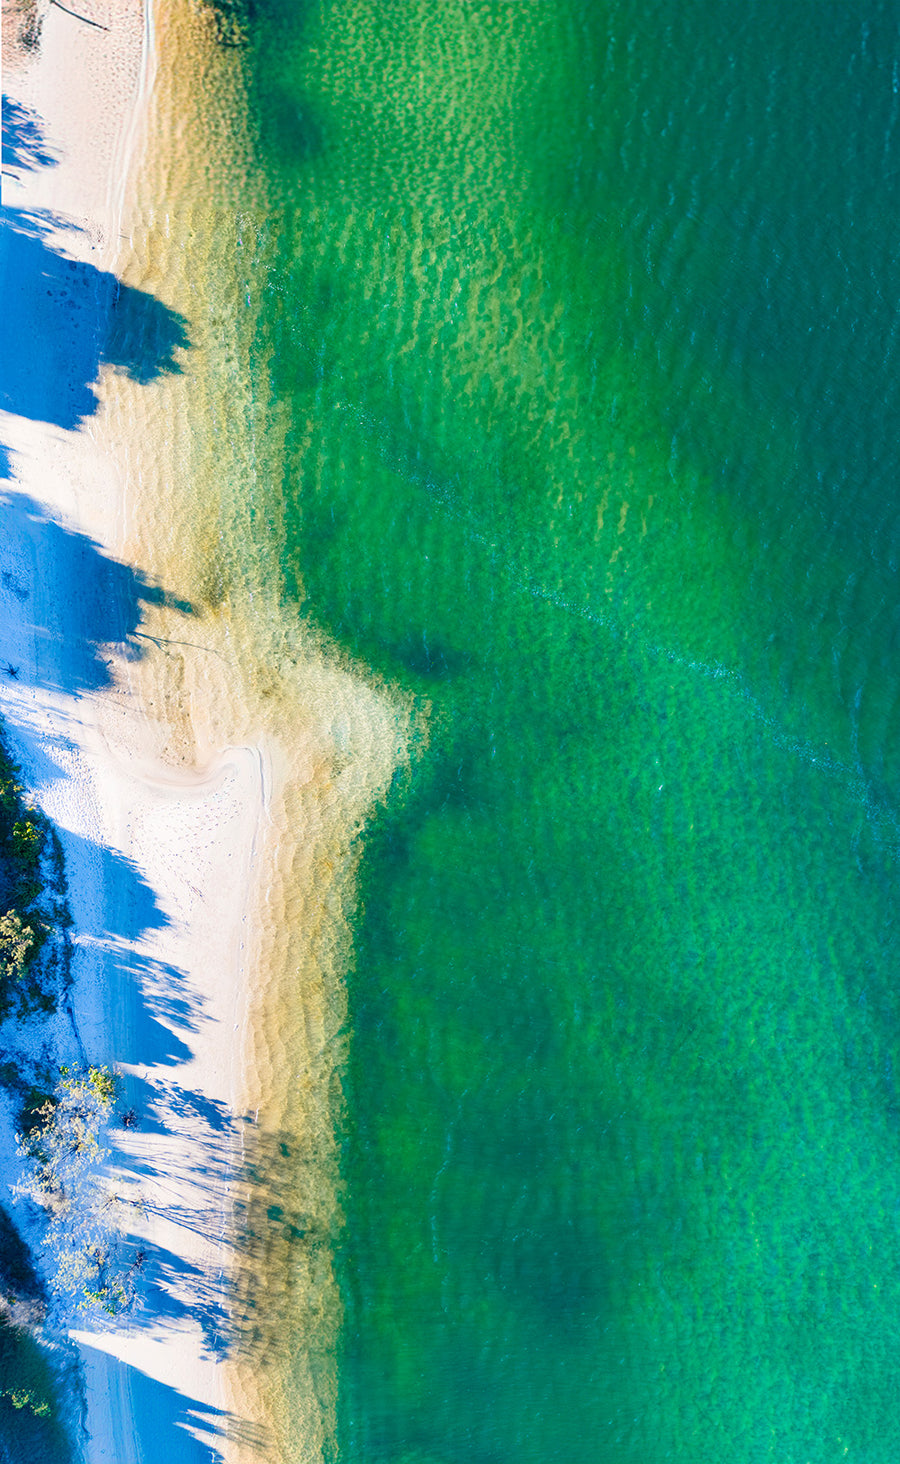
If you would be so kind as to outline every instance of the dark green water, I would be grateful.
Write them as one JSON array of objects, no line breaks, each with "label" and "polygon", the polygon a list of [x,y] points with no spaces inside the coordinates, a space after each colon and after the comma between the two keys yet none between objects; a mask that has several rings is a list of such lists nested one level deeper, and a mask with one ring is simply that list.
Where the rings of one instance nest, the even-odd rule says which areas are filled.
[{"label": "dark green water", "polygon": [[344,1153],[347,1222],[339,1262],[346,1317],[340,1363],[339,1456],[349,1464],[654,1464],[658,1460],[882,1461],[900,1456],[900,1133],[896,887],[898,763],[898,259],[900,30],[886,3],[639,3],[377,0],[311,5],[259,3],[250,31],[260,145],[277,201],[257,283],[269,299],[260,353],[276,348],[276,389],[294,423],[284,486],[284,589],[357,665],[416,694],[428,712],[431,742],[367,836],[350,992],[353,1032]]}]

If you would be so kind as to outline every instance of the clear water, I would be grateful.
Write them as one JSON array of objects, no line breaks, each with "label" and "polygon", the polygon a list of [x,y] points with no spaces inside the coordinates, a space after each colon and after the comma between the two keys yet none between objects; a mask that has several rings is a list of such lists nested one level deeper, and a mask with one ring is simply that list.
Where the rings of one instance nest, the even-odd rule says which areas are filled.
[{"label": "clear water", "polygon": [[317,6],[261,0],[247,25],[252,115],[272,206],[253,284],[261,306],[255,349],[289,428],[278,528],[283,591],[359,671],[417,698],[428,741],[365,836],[348,992],[351,1030],[342,1149],[345,1225],[336,1240],[343,1307],[335,1451],[348,1464],[510,1464],[887,1460],[900,1452],[896,1386],[900,1298],[895,851],[898,843],[897,506],[897,215],[900,39],[891,7],[869,0],[837,7],[689,0],[677,7],[589,0],[341,0]]}]

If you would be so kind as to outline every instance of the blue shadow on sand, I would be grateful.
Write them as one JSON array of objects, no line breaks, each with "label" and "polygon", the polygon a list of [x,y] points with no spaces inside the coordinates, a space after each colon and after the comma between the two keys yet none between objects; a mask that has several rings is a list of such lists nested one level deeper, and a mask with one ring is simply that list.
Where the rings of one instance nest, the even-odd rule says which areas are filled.
[{"label": "blue shadow on sand", "polygon": [[[0,492],[3,534],[0,540],[0,591],[12,599],[17,628],[29,630],[37,643],[49,651],[58,646],[59,654],[39,655],[40,672],[18,672],[25,681],[74,696],[109,685],[111,677],[103,647],[114,648],[133,660],[143,655],[148,637],[139,629],[145,605],[167,605],[189,615],[193,607],[155,586],[137,570],[106,555],[93,540],[50,519],[40,506],[23,494],[8,490]],[[51,597],[39,593],[42,584],[66,587],[62,595]],[[0,662],[6,653],[0,645]]]},{"label": "blue shadow on sand", "polygon": [[185,320],[149,294],[123,284],[112,274],[63,255],[47,241],[58,220],[5,207],[0,210],[0,286],[5,304],[0,327],[0,408],[26,418],[73,430],[97,410],[99,400],[94,389],[102,365],[109,365],[141,383],[180,369],[174,352],[189,345]]},{"label": "blue shadow on sand", "polygon": [[69,830],[65,835],[66,858],[69,866],[82,867],[87,860],[100,870],[98,882],[105,891],[115,891],[115,904],[110,903],[104,911],[101,929],[94,929],[90,922],[82,921],[81,927],[85,933],[99,939],[113,930],[118,941],[131,944],[149,932],[169,926],[169,918],[160,906],[156,894],[136,865],[120,853],[105,846],[96,844]]},{"label": "blue shadow on sand", "polygon": [[223,1457],[222,1449],[208,1439],[217,1440],[232,1436],[232,1420],[226,1412],[201,1403],[173,1387],[156,1381],[138,1369],[82,1342],[80,1348],[90,1369],[103,1368],[108,1377],[110,1395],[129,1398],[145,1464],[221,1464]]},{"label": "blue shadow on sand", "polygon": [[[160,1319],[176,1328],[192,1323],[200,1327],[203,1339],[202,1354],[222,1361],[232,1350],[233,1326],[227,1303],[227,1285],[222,1276],[208,1275],[183,1257],[144,1238],[140,1243],[144,1273],[144,1302],[157,1325]],[[208,1234],[209,1212],[205,1210],[192,1220],[183,1213],[163,1209],[159,1212],[169,1219],[173,1216],[180,1228],[190,1228],[202,1235]]]},{"label": "blue shadow on sand", "polygon": [[[75,430],[99,408],[96,385],[104,365],[142,384],[180,369],[177,353],[189,345],[185,321],[149,294],[65,253],[63,220],[10,208],[0,209],[0,283],[5,305],[0,322],[0,410],[57,428]],[[110,655],[140,658],[150,639],[141,627],[146,606],[162,604],[191,615],[192,606],[167,594],[131,566],[112,559],[89,537],[58,524],[34,501],[7,483],[0,492],[0,681],[78,697],[112,684]],[[213,1171],[224,1184],[232,1166],[236,1127],[226,1105],[160,1077],[160,1070],[191,1058],[190,1038],[204,1019],[202,1000],[183,971],[155,960],[140,947],[144,937],[168,924],[168,917],[138,867],[119,853],[73,833],[60,831],[69,874],[92,870],[91,884],[107,893],[102,907],[82,917],[79,930],[92,940],[101,982],[119,1016],[115,1062],[154,1069],[154,1078],[125,1075],[125,1100],[134,1118],[148,1132],[176,1131],[188,1118],[204,1132],[196,1178]],[[81,1346],[87,1367],[104,1371],[113,1406],[113,1429],[134,1428],[144,1464],[215,1464],[223,1458],[222,1440],[238,1438],[259,1447],[262,1437],[248,1425],[88,1345]],[[189,1321],[200,1325],[202,1351],[220,1359],[234,1342],[224,1276],[208,1274],[167,1248],[130,1234],[124,1241],[145,1279],[144,1302],[155,1323],[180,1329]],[[14,174],[55,164],[37,115],[3,98],[4,171]],[[59,778],[61,764],[44,738],[28,748],[28,769],[42,783]],[[207,1232],[207,1208],[178,1212],[177,1223]],[[0,444],[0,480],[15,477],[15,463]],[[120,1154],[134,1174],[156,1172],[154,1165]],[[56,742],[66,748],[65,711],[60,711]],[[164,655],[178,642],[156,641]],[[120,1440],[108,1440],[114,1458]]]},{"label": "blue shadow on sand", "polygon": [[23,171],[34,171],[40,168],[55,166],[58,161],[56,154],[46,145],[41,120],[35,112],[4,94],[0,106],[2,118],[2,162],[4,172],[13,174]]},{"label": "blue shadow on sand", "polygon": [[193,1053],[181,1036],[196,1031],[202,1019],[200,1000],[182,971],[173,966],[165,966],[133,949],[144,936],[169,924],[169,919],[137,866],[119,853],[67,830],[62,836],[68,869],[99,866],[98,886],[115,894],[115,901],[108,903],[96,929],[82,919],[80,930],[97,941],[93,961],[103,970],[107,990],[115,992],[120,1011],[126,1016],[115,1056],[119,1063],[171,1066],[189,1060]]}]

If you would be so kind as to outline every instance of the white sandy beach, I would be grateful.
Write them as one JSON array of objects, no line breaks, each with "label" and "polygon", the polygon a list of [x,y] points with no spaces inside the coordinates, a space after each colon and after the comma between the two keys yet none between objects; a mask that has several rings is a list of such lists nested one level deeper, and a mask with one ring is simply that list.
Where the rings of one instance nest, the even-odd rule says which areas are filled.
[{"label": "white sandy beach", "polygon": [[[115,1184],[125,1199],[120,1223],[153,1257],[135,1316],[101,1331],[88,1322],[73,1330],[86,1365],[88,1460],[128,1461],[211,1457],[203,1438],[223,1449],[229,1407],[223,1368],[230,1191],[241,1136],[234,1118],[239,1102],[247,988],[247,927],[264,805],[264,759],[259,747],[215,748],[203,765],[179,771],[155,758],[140,697],[132,691],[122,629],[136,631],[140,588],[129,571],[119,569],[126,516],[121,464],[98,439],[94,415],[71,427],[65,390],[103,390],[102,382],[76,380],[80,343],[65,340],[66,316],[59,311],[46,325],[56,340],[34,340],[33,372],[59,370],[60,381],[47,384],[59,401],[4,413],[1,429],[12,471],[3,512],[0,658],[19,672],[3,681],[2,709],[28,781],[63,836],[76,930],[75,1005],[81,1035],[92,1061],[114,1061],[126,1076],[126,1099],[139,1113],[139,1128],[122,1136]],[[57,165],[20,168],[4,175],[5,207],[61,219],[42,245],[84,266],[72,288],[84,315],[91,311],[97,271],[114,271],[123,231],[125,186],[144,132],[155,48],[139,2],[96,0],[82,11],[110,28],[91,28],[54,6],[45,11],[39,51],[6,75],[5,90],[37,117]],[[7,278],[5,291],[37,291],[35,282]]]},{"label": "white sandy beach", "polygon": [[[7,72],[4,90],[39,121],[45,155],[4,173],[4,206],[39,219],[38,228],[19,217],[4,290],[19,292],[18,359],[0,417],[0,440],[10,455],[0,559],[0,662],[18,670],[0,678],[0,705],[28,783],[63,838],[75,925],[75,1008],[90,1060],[117,1064],[139,1125],[117,1132],[114,1178],[122,1229],[146,1258],[136,1312],[105,1327],[73,1322],[87,1381],[87,1463],[321,1458],[334,1427],[333,1351],[341,1314],[328,1254],[290,1254],[289,1315],[257,1304],[254,1265],[272,1267],[281,1237],[262,1235],[262,1262],[232,1244],[255,1201],[239,1176],[272,1143],[318,1156],[304,1171],[303,1211],[324,1234],[336,1227],[335,1080],[346,1045],[343,985],[358,830],[403,753],[409,712],[330,660],[278,606],[267,563],[223,554],[223,515],[232,514],[229,543],[240,545],[251,482],[259,504],[269,489],[255,465],[260,433],[276,442],[284,424],[263,418],[238,375],[217,386],[246,326],[244,297],[213,265],[216,220],[265,208],[227,182],[210,205],[197,181],[205,173],[185,142],[219,130],[219,154],[240,143],[240,89],[233,52],[215,51],[187,0],[144,14],[140,0],[93,0],[79,11],[108,29],[91,27],[56,6],[45,8],[39,48]],[[255,1316],[251,1346],[234,1349],[228,1285]],[[97,342],[112,301],[119,334],[100,359]],[[288,1372],[292,1394],[280,1426],[270,1415]],[[278,1202],[291,1214],[293,1176],[280,1172]],[[144,334],[156,345],[153,362],[135,354]],[[299,1335],[319,1360],[304,1364]]]}]

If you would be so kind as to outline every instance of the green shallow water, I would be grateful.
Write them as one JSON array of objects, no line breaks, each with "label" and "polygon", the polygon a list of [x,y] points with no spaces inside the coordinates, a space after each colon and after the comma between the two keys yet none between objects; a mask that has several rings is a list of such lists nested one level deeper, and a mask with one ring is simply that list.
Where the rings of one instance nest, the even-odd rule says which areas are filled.
[{"label": "green shallow water", "polygon": [[257,347],[291,421],[283,487],[284,591],[358,668],[419,698],[429,742],[366,835],[349,984],[352,1036],[342,1143],[346,1222],[337,1259],[344,1306],[336,1453],[367,1464],[539,1463],[886,1460],[900,1451],[895,1381],[900,1330],[895,853],[898,842],[896,307],[900,272],[893,247],[900,43],[887,6],[715,5],[424,3],[269,4],[254,5],[247,48],[260,150],[276,201],[255,285],[266,299]]}]

